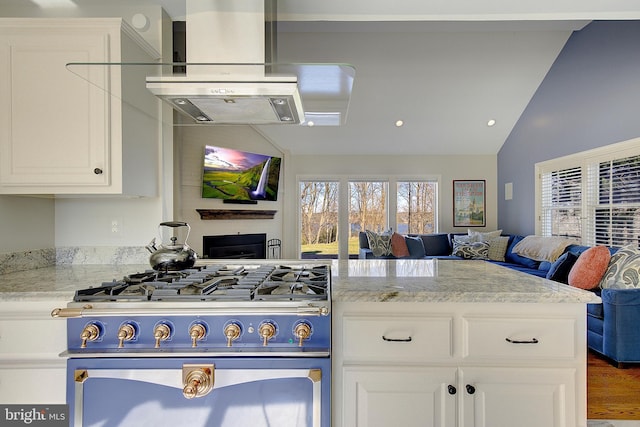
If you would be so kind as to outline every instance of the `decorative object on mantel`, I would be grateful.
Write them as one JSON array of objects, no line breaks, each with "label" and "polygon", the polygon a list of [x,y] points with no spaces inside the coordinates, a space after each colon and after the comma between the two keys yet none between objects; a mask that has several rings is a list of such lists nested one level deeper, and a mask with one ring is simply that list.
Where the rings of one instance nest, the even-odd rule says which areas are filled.
[{"label": "decorative object on mantel", "polygon": [[202,220],[217,220],[240,219],[273,219],[276,212],[276,210],[234,210],[212,209],[196,209]]}]

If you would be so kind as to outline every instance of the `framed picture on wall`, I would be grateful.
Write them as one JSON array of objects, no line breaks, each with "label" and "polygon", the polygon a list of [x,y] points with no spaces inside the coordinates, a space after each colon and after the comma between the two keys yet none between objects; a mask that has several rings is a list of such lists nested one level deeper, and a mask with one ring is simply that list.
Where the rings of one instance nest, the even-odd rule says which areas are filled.
[{"label": "framed picture on wall", "polygon": [[486,201],[485,184],[485,180],[453,180],[453,227],[482,227],[486,226],[486,216],[485,207]]}]

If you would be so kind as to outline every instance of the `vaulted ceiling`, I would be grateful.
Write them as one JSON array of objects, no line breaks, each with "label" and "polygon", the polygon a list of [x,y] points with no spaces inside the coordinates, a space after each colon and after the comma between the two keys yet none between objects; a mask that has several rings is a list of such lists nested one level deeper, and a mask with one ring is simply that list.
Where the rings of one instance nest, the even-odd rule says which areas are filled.
[{"label": "vaulted ceiling", "polygon": [[[492,155],[498,152],[573,31],[578,31],[591,20],[640,19],[640,3],[636,0],[531,0],[523,1],[489,0],[407,0],[400,2],[377,0],[278,0],[278,61],[283,62],[342,62],[351,64],[357,69],[346,124],[338,127],[316,126],[256,126],[257,130],[275,145],[294,154],[406,154],[463,154]],[[185,0],[138,0],[137,4],[161,4],[175,21],[185,19]],[[96,0],[66,0],[82,5],[95,4]],[[110,0],[131,7],[129,0]],[[0,0],[1,4],[26,0]],[[399,119],[405,123],[400,128],[395,125]],[[30,0],[39,4],[48,0]],[[492,119],[496,125],[487,126]]]}]

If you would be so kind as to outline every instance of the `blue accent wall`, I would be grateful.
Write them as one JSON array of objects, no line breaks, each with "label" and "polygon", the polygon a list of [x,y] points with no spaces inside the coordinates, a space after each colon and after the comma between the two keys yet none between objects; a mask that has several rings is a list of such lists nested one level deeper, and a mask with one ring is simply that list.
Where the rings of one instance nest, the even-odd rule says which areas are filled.
[{"label": "blue accent wall", "polygon": [[[572,34],[498,154],[498,227],[509,233],[528,235],[535,233],[535,190],[534,169],[535,163],[631,139],[640,136],[640,21],[597,21]],[[504,184],[513,182],[513,200],[504,200]]]}]

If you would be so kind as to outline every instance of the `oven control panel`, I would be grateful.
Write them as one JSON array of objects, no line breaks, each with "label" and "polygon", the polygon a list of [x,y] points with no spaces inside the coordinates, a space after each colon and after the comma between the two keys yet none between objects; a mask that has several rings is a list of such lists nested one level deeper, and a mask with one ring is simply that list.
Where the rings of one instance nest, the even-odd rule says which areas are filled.
[{"label": "oven control panel", "polygon": [[68,352],[72,354],[94,353],[146,353],[159,355],[173,352],[234,354],[283,352],[289,354],[299,352],[328,352],[330,347],[331,316],[251,315],[223,316],[207,315],[203,316],[105,316],[98,318],[69,318],[67,334]]}]

